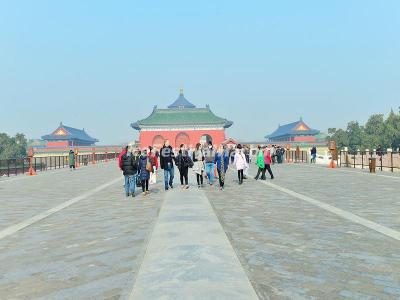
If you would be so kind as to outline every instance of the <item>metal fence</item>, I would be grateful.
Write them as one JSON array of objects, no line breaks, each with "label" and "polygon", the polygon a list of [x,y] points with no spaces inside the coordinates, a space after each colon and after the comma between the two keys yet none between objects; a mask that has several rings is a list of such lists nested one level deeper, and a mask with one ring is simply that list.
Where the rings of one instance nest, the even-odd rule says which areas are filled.
[{"label": "metal fence", "polygon": [[287,150],[285,153],[285,162],[304,163],[308,163],[309,161],[309,155],[308,151],[303,150],[298,152],[295,150]]},{"label": "metal fence", "polygon": [[[33,169],[37,172],[42,172],[42,171],[58,169],[69,167],[69,159],[67,155],[63,156],[57,156],[35,157],[32,158],[32,165]],[[24,174],[28,171],[29,167],[29,158],[22,158],[20,159],[16,159],[0,160],[0,176],[14,176]],[[78,165],[86,165],[90,164],[94,162],[99,162],[116,159],[120,153],[113,152],[115,153],[91,154],[76,155],[76,161]]]},{"label": "metal fence", "polygon": [[369,169],[370,159],[376,159],[376,168],[382,171],[386,170],[392,172],[400,170],[400,152],[393,152],[383,151],[379,153],[362,151],[352,152],[341,150],[339,157],[339,167],[345,167],[367,169]]}]

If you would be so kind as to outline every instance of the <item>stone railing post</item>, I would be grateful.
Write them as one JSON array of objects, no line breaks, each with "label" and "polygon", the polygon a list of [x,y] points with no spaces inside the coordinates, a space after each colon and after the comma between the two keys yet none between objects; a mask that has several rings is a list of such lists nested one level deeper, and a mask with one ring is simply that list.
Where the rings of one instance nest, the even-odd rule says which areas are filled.
[{"label": "stone railing post", "polygon": [[365,149],[365,153],[366,161],[369,165],[369,158],[370,152],[369,154],[369,149]]},{"label": "stone railing post", "polygon": [[390,161],[390,167],[392,173],[394,171],[393,162],[393,150],[392,148],[388,148],[387,151],[388,157]]},{"label": "stone railing post", "polygon": [[348,151],[348,147],[345,147],[344,149],[345,165],[347,167],[349,167],[349,162]]}]

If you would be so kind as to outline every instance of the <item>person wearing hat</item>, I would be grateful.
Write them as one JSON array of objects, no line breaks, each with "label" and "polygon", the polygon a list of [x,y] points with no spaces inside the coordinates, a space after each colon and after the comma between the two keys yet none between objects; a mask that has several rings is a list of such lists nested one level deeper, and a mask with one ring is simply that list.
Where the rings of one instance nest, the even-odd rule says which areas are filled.
[{"label": "person wearing hat", "polygon": [[148,195],[149,193],[149,183],[150,175],[153,171],[153,169],[154,163],[151,157],[148,157],[147,152],[147,148],[143,148],[141,152],[141,154],[139,158],[139,175],[141,180],[142,186],[142,195]]}]

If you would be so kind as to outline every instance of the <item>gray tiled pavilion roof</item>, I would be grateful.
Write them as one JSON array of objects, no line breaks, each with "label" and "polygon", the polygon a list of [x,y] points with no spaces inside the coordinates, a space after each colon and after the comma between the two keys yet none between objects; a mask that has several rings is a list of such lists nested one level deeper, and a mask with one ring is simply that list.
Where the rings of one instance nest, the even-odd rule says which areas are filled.
[{"label": "gray tiled pavilion roof", "polygon": [[233,122],[215,115],[208,105],[204,108],[198,108],[186,100],[183,95],[182,90],[179,98],[171,105],[166,109],[160,109],[155,106],[151,115],[146,118],[131,124],[131,127],[137,130],[140,130],[144,127],[158,127],[201,126],[213,126],[227,128],[232,126]]},{"label": "gray tiled pavilion roof", "polygon": [[[63,125],[62,122],[61,122],[59,127],[52,133],[47,135],[42,136],[43,141],[44,140],[78,140],[82,141],[93,142],[93,143],[98,142],[98,140],[94,138],[93,138],[86,133],[84,129],[82,129],[82,130]],[[60,130],[63,130],[67,133],[64,135],[59,135],[55,134]]]},{"label": "gray tiled pavilion roof", "polygon": [[[320,133],[320,131],[315,129],[311,129],[309,126],[304,123],[302,119],[299,119],[301,120],[295,122],[283,125],[278,127],[274,132],[269,135],[266,136],[267,139],[276,138],[291,135],[316,135]],[[303,125],[305,128],[309,128],[306,130],[297,130],[298,127]]]},{"label": "gray tiled pavilion roof", "polygon": [[183,91],[181,88],[179,97],[175,100],[176,101],[167,107],[171,109],[178,108],[196,108],[196,106],[188,101],[184,96]]}]

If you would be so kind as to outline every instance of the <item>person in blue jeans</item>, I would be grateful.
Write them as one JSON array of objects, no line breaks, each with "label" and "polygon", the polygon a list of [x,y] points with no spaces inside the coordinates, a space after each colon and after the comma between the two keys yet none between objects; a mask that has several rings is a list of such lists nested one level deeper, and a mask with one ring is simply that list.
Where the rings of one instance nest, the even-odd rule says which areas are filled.
[{"label": "person in blue jeans", "polygon": [[161,148],[160,153],[160,166],[164,171],[164,177],[165,189],[167,192],[169,188],[173,189],[174,172],[174,168],[175,156],[172,148],[170,145],[169,140],[166,140],[163,147]]},{"label": "person in blue jeans", "polygon": [[214,171],[215,165],[214,161],[215,159],[215,155],[213,147],[212,141],[210,141],[209,140],[208,145],[204,152],[205,171],[206,171],[208,182],[211,185],[213,185],[214,181]]},{"label": "person in blue jeans", "polygon": [[132,148],[130,147],[126,153],[122,156],[121,161],[121,169],[122,169],[125,180],[125,192],[127,197],[131,196],[135,198],[136,178],[138,171],[138,156],[132,153]]},{"label": "person in blue jeans", "polygon": [[221,145],[218,151],[215,155],[215,162],[218,174],[220,187],[220,191],[224,189],[225,179],[225,175],[228,169],[229,165],[229,153],[226,148],[226,147]]}]

